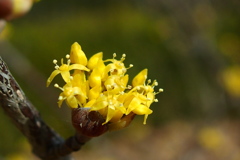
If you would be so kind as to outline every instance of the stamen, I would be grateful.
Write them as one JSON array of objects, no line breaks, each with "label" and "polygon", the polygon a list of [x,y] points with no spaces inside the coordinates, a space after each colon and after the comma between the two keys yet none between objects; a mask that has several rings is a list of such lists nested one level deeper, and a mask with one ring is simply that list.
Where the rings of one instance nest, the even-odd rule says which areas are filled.
[{"label": "stamen", "polygon": [[122,62],[125,60],[126,54],[122,54],[122,56],[120,60]]},{"label": "stamen", "polygon": [[117,84],[115,83],[113,84],[112,85],[113,88],[117,87]]},{"label": "stamen", "polygon": [[117,57],[116,53],[113,53],[113,59],[115,59],[116,55]]},{"label": "stamen", "polygon": [[133,66],[133,64],[130,64],[128,68],[125,68],[126,70],[132,68]]},{"label": "stamen", "polygon": [[78,93],[75,89],[73,94],[75,95],[79,94]]},{"label": "stamen", "polygon": [[63,91],[65,90],[57,84],[54,84],[54,87],[59,89]]},{"label": "stamen", "polygon": [[57,64],[57,60],[55,58],[53,61],[53,64]]},{"label": "stamen", "polygon": [[72,60],[68,59],[67,64],[70,65],[71,61]]},{"label": "stamen", "polygon": [[151,79],[149,79],[147,83],[148,86],[151,82]]},{"label": "stamen", "polygon": [[58,100],[63,100],[63,96],[59,96]]},{"label": "stamen", "polygon": [[164,91],[161,87],[158,92],[154,92],[154,95],[158,94]]},{"label": "stamen", "polygon": [[70,76],[70,80],[73,80],[73,76]]},{"label": "stamen", "polygon": [[[148,86],[141,86],[141,87],[143,90],[148,90]],[[139,86],[140,87],[140,86]]]},{"label": "stamen", "polygon": [[132,89],[132,87],[133,86],[129,85],[128,84],[127,89]]},{"label": "stamen", "polygon": [[154,102],[158,102],[158,99],[154,99]]},{"label": "stamen", "polygon": [[107,85],[107,87],[106,85],[107,89],[111,89],[111,85]]},{"label": "stamen", "polygon": [[68,53],[66,56],[66,59],[69,59],[70,57],[70,55]]},{"label": "stamen", "polygon": [[151,101],[151,99],[150,98],[146,98],[147,101]]}]

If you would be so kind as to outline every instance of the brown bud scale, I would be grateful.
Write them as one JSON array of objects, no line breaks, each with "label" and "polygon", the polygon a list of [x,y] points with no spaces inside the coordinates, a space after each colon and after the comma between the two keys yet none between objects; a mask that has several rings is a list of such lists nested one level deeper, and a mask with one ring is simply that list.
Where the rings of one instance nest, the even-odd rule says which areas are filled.
[{"label": "brown bud scale", "polygon": [[108,131],[108,127],[107,124],[102,125],[105,121],[105,120],[101,114],[99,112],[95,111],[89,111],[89,109],[87,108],[79,108],[75,109],[72,109],[72,123],[77,132],[83,135],[90,137],[94,137],[99,136]]}]

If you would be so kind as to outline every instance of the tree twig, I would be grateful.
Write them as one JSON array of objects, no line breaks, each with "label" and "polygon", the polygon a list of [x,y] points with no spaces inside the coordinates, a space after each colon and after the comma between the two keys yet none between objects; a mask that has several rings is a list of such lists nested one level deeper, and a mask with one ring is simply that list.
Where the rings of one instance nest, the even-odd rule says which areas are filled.
[{"label": "tree twig", "polygon": [[65,140],[58,134],[47,125],[45,123],[40,116],[39,113],[29,100],[26,97],[24,93],[14,78],[11,74],[5,62],[4,62],[0,56],[0,105],[16,126],[24,135],[28,140],[32,147],[32,150],[34,154],[44,160],[71,160],[73,159],[70,155],[71,152],[79,150],[84,143],[91,139],[90,138],[82,135],[77,134]]}]

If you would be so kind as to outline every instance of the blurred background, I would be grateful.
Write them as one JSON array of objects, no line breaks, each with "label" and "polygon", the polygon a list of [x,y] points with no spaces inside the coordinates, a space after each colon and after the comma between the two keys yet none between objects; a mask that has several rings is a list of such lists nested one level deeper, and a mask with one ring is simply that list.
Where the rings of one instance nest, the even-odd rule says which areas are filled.
[{"label": "blurred background", "polygon": [[[43,0],[33,5],[32,9],[27,15],[9,22],[1,35],[0,46],[0,54],[7,63],[10,69],[28,97],[40,112],[44,120],[65,138],[71,136],[74,132],[71,126],[69,109],[64,105],[60,110],[57,106],[57,98],[60,92],[52,86],[48,88],[45,87],[47,78],[54,68],[52,60],[61,58],[69,53],[71,44],[76,41],[80,44],[88,57],[100,51],[104,52],[104,59],[111,58],[113,53],[117,53],[119,59],[124,52],[127,56],[125,64],[134,64],[134,67],[128,70],[131,78],[144,68],[150,69],[148,78],[157,80],[164,92],[158,95],[159,102],[152,105],[153,114],[148,117],[147,125],[142,125],[143,117],[139,115],[128,128],[117,132],[108,133],[92,140],[84,146],[82,150],[74,154],[75,159],[88,160],[120,160],[124,159],[141,160],[239,160],[240,156],[240,45],[240,1],[234,0],[203,0],[199,1],[195,0],[120,0],[68,0]],[[26,140],[0,109],[0,159],[15,160],[38,159],[31,153],[31,149]]]}]

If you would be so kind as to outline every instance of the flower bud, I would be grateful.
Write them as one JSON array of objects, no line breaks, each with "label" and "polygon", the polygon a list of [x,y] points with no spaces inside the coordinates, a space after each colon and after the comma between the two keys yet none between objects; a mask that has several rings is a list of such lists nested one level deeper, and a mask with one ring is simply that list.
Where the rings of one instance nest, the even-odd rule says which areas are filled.
[{"label": "flower bud", "polygon": [[9,16],[12,12],[13,8],[13,4],[12,0],[0,0],[0,19],[4,19]]},{"label": "flower bud", "polygon": [[101,135],[107,131],[108,131],[108,127],[107,124],[102,125],[105,121],[105,120],[99,112],[95,111],[90,111],[90,109],[88,108],[75,108],[77,109],[72,109],[72,123],[74,127],[78,133],[88,137],[96,137]]},{"label": "flower bud", "polygon": [[10,20],[21,16],[27,13],[31,8],[34,0],[0,0],[0,19]]}]

